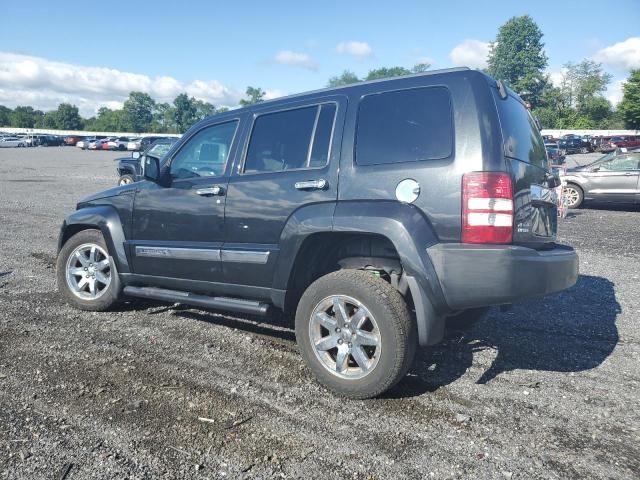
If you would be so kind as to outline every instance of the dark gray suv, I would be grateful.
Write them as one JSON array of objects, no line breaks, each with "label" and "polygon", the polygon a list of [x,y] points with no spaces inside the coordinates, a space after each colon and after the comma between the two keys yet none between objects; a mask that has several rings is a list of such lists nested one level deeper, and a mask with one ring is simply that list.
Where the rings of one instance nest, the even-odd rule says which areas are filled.
[{"label": "dark gray suv", "polygon": [[323,384],[342,395],[359,398],[377,396],[399,382],[411,365],[417,347],[439,343],[448,320],[478,318],[486,308],[558,291],[576,283],[579,262],[573,249],[556,244],[557,210],[554,188],[559,180],[550,174],[543,141],[524,103],[501,83],[477,71],[462,68],[370,82],[287,97],[220,114],[197,123],[162,159],[145,158],[144,181],[107,190],[83,199],[63,223],[59,239],[58,278],[60,290],[73,305],[85,310],[105,310],[124,297],[139,297],[255,315],[267,315],[270,308],[295,313],[296,337],[305,362]]}]

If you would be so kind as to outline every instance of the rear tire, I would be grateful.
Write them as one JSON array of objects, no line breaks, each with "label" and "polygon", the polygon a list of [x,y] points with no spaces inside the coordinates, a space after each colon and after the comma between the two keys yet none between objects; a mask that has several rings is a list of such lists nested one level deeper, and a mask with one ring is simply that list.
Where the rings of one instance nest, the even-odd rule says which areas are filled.
[{"label": "rear tire", "polygon": [[367,272],[356,270],[341,270],[322,277],[309,286],[300,299],[296,314],[296,337],[303,359],[320,383],[339,395],[360,399],[375,397],[392,387],[405,376],[413,361],[417,346],[417,327],[405,301],[398,291],[385,281]]},{"label": "rear tire", "polygon": [[566,199],[566,204],[568,208],[573,209],[579,208],[583,202],[584,196],[582,189],[578,186],[570,183],[566,186],[564,191],[564,195]]},{"label": "rear tire", "polygon": [[63,295],[68,303],[81,310],[102,311],[110,309],[119,299],[121,290],[121,285],[116,267],[113,260],[109,255],[108,249],[100,230],[88,229],[79,232],[68,239],[62,248],[58,256],[56,270],[58,289]]}]

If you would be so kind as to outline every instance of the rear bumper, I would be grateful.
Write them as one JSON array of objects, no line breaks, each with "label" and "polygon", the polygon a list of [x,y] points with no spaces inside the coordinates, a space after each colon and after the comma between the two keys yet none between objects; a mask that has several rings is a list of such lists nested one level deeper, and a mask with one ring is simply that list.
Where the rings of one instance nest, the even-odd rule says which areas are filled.
[{"label": "rear bumper", "polygon": [[563,290],[574,285],[578,277],[578,256],[572,248],[567,246],[558,246],[552,250],[540,251],[520,246],[504,245],[437,244],[428,249],[448,306],[453,310],[511,303],[528,298],[541,296]]}]

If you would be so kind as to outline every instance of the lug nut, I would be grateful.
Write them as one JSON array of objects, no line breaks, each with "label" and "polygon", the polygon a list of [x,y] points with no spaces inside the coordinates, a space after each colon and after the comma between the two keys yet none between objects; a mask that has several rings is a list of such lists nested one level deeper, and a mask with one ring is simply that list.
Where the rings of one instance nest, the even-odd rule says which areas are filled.
[{"label": "lug nut", "polygon": [[87,271],[88,269],[88,267],[84,267],[84,271]]},{"label": "lug nut", "polygon": [[342,332],[341,331],[341,330],[339,327],[334,330],[338,333]]},{"label": "lug nut", "polygon": [[350,341],[348,344],[349,349],[350,348],[352,347],[352,343]]},{"label": "lug nut", "polygon": [[343,344],[343,340],[342,339],[338,339],[338,342],[336,342],[340,345]]}]

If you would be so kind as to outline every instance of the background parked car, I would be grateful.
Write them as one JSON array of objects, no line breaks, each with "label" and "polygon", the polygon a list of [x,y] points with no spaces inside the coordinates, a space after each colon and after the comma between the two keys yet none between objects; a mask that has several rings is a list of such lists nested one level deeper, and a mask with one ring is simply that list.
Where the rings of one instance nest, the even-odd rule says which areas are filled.
[{"label": "background parked car", "polygon": [[124,185],[138,181],[142,178],[142,165],[146,157],[154,157],[161,160],[174,143],[175,144],[180,138],[171,137],[162,139],[155,141],[143,154],[132,154],[131,156],[116,159],[118,162],[117,170],[118,176],[118,185]]},{"label": "background parked car", "polygon": [[567,183],[565,194],[567,198],[567,207],[572,208],[577,208],[586,200],[596,200],[609,202],[632,203],[640,203],[640,195],[638,189],[640,182],[640,151],[630,151],[616,150],[587,165],[567,169],[565,179]]},{"label": "background parked car", "polygon": [[545,142],[545,148],[547,152],[548,159],[552,165],[559,165],[565,162],[565,156],[563,152],[562,152],[558,143],[551,143]]},{"label": "background parked car", "polygon": [[136,141],[136,145],[138,145],[137,151],[144,151],[148,149],[151,145],[153,143],[158,140],[163,139],[171,138],[172,137],[156,136],[147,136],[140,139],[139,144]]},{"label": "background parked car", "polygon": [[134,137],[136,138],[131,138],[127,145],[127,150],[130,151],[139,151],[140,149],[140,143],[142,139],[141,137]]},{"label": "background parked car", "polygon": [[611,147],[616,148],[633,148],[640,147],[640,136],[613,136],[609,142]]},{"label": "background parked car", "polygon": [[579,137],[570,137],[572,138],[560,139],[558,143],[560,150],[564,151],[565,154],[584,153],[588,153],[591,149],[590,144]]},{"label": "background parked car", "polygon": [[14,136],[7,136],[9,137],[4,137],[0,138],[0,148],[15,147],[26,147],[26,145],[25,140]]},{"label": "background parked car", "polygon": [[69,146],[76,146],[77,142],[82,141],[83,137],[75,135],[71,135],[64,138],[64,143]]},{"label": "background parked car", "polygon": [[129,137],[114,137],[116,138],[111,138],[107,140],[107,149],[112,150],[117,150],[122,151],[126,150],[130,139]]}]

